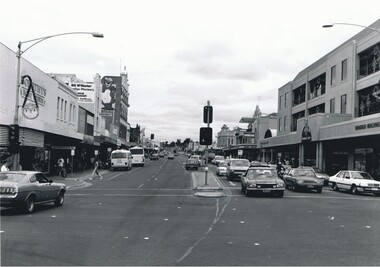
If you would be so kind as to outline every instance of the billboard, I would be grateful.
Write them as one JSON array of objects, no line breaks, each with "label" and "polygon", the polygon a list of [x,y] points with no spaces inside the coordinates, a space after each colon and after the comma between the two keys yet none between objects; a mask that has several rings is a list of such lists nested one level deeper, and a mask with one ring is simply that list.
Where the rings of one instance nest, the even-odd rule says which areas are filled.
[{"label": "billboard", "polygon": [[106,121],[106,126],[105,124],[106,129],[111,130],[111,122],[115,128],[119,126],[120,116],[121,92],[122,84],[121,86],[122,78],[119,76],[104,76],[101,80],[101,86],[102,90],[101,95],[101,111],[100,115],[104,117]]},{"label": "billboard", "polygon": [[83,103],[94,103],[95,95],[95,87],[93,83],[71,83],[71,87],[76,90],[76,91],[78,95],[78,103],[82,104]]}]

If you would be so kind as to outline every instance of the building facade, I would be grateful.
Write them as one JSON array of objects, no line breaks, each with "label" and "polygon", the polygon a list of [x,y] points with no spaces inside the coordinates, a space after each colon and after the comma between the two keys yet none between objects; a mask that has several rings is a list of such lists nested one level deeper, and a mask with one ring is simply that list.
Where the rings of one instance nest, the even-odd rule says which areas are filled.
[{"label": "building facade", "polygon": [[[276,137],[270,134],[258,139],[258,147],[264,160],[268,160],[270,156],[276,160],[287,161],[294,165],[311,165],[316,166],[330,174],[334,173],[341,169],[362,170],[369,172],[375,179],[380,179],[380,33],[366,28],[305,69],[298,73],[294,80],[286,84],[278,90],[278,116]],[[373,28],[380,28],[380,19],[369,26]]]}]

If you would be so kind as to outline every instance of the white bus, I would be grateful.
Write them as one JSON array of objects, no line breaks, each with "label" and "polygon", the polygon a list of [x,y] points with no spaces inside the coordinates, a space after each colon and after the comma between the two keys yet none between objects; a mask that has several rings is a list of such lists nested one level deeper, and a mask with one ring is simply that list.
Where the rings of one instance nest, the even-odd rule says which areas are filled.
[{"label": "white bus", "polygon": [[111,152],[111,171],[115,170],[116,169],[125,169],[130,170],[132,167],[132,157],[131,152],[127,150],[122,149],[120,150],[115,150]]},{"label": "white bus", "polygon": [[144,166],[145,162],[145,158],[144,149],[142,147],[136,146],[129,149],[130,153],[131,151],[132,157],[132,165],[137,165]]}]

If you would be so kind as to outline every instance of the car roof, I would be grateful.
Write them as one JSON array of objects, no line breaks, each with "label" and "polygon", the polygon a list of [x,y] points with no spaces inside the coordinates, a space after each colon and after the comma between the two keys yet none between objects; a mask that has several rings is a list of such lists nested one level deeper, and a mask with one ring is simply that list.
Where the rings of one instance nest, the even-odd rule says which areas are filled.
[{"label": "car roof", "polygon": [[38,171],[5,171],[0,173],[6,173],[4,174],[8,173],[12,173],[14,174],[19,173],[29,175],[37,174],[38,173],[42,173]]}]

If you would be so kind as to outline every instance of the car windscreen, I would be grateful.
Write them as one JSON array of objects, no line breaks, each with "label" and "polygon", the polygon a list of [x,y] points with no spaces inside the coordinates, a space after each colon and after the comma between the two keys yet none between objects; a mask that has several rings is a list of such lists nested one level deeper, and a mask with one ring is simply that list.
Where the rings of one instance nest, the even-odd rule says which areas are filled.
[{"label": "car windscreen", "polygon": [[368,173],[364,172],[352,172],[352,178],[355,179],[362,179],[373,180],[373,179]]},{"label": "car windscreen", "polygon": [[250,166],[250,162],[247,160],[233,160],[232,162],[231,160],[231,164],[232,166],[236,166],[249,167]]},{"label": "car windscreen", "polygon": [[116,152],[112,154],[111,157],[112,159],[116,159],[125,158],[127,157],[127,154],[124,152]]},{"label": "car windscreen", "polygon": [[273,169],[252,169],[247,171],[247,175],[246,175],[248,179],[257,179],[255,178],[264,179],[272,179],[277,177],[276,171]]},{"label": "car windscreen", "polygon": [[140,155],[144,154],[144,153],[143,149],[130,149],[131,154],[136,155]]},{"label": "car windscreen", "polygon": [[17,182],[18,182],[23,178],[27,175],[26,174],[20,173],[0,173],[0,181]]},{"label": "car windscreen", "polygon": [[228,164],[226,162],[222,162],[218,164],[218,167],[227,167]]}]

